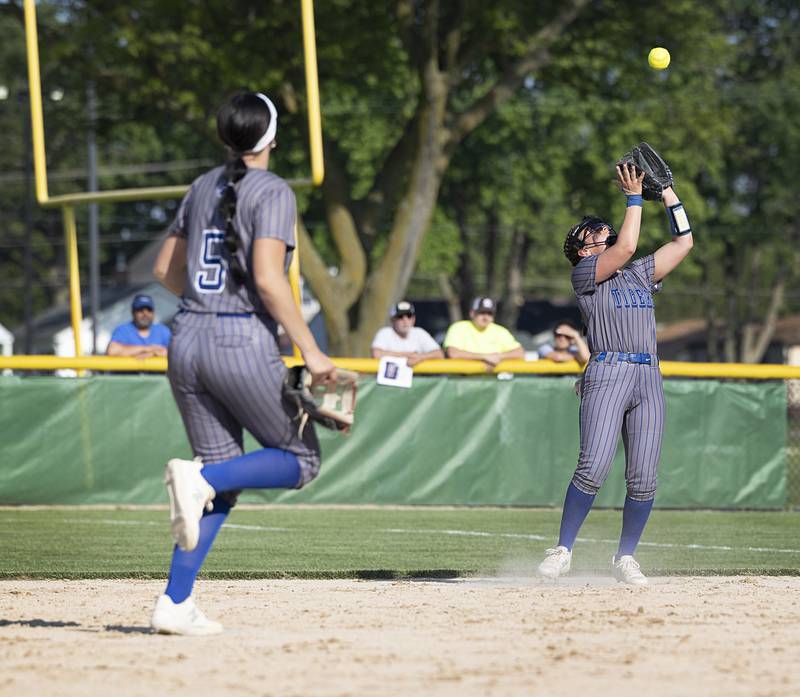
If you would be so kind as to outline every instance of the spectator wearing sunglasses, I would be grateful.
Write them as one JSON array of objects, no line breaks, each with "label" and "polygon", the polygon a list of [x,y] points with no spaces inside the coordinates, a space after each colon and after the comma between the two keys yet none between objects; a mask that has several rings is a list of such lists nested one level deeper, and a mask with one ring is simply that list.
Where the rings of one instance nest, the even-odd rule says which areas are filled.
[{"label": "spectator wearing sunglasses", "polygon": [[170,330],[166,325],[155,322],[155,309],[153,300],[150,295],[140,294],[135,296],[132,303],[132,321],[118,326],[112,334],[106,353],[111,356],[133,357],[142,359],[155,356],[166,356],[171,336]]},{"label": "spectator wearing sunglasses", "polygon": [[476,297],[473,302],[470,311],[470,319],[456,322],[450,326],[443,343],[448,358],[459,359],[475,359],[485,361],[488,370],[493,370],[502,360],[517,359],[524,359],[524,349],[509,330],[494,322],[496,309],[493,299],[488,297]]},{"label": "spectator wearing sunglasses", "polygon": [[408,301],[402,300],[392,307],[390,312],[391,326],[381,328],[374,337],[371,348],[373,358],[388,356],[407,357],[407,365],[412,367],[424,360],[444,358],[444,353],[440,347],[427,331],[414,325],[416,317],[414,305]]},{"label": "spectator wearing sunglasses", "polygon": [[555,325],[553,332],[553,344],[547,343],[538,349],[540,358],[557,362],[565,362],[575,360],[582,366],[589,362],[590,352],[587,344],[576,327],[571,322],[565,321]]}]

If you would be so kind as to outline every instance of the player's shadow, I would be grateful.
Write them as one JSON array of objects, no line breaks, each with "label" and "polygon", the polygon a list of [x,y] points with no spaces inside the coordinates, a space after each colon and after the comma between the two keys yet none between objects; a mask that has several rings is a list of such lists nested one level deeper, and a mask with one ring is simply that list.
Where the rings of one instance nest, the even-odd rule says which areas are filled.
[{"label": "player's shadow", "polygon": [[127,634],[150,634],[155,632],[150,626],[135,626],[113,625],[105,625],[104,630],[108,632],[113,632]]},{"label": "player's shadow", "polygon": [[51,621],[40,619],[18,620],[10,620],[0,619],[0,627],[11,626],[23,626],[37,628],[71,627],[80,627],[80,623],[69,621]]},{"label": "player's shadow", "polygon": [[456,579],[465,574],[460,570],[440,569],[399,571],[388,569],[360,569],[347,572],[357,578],[363,580],[417,580],[421,579],[436,580]]},{"label": "player's shadow", "polygon": [[[40,628],[82,628],[81,631],[85,631],[96,632],[101,630],[89,628],[84,628],[80,623],[72,621],[53,621],[36,618],[34,619],[28,619],[14,620],[0,619],[0,628],[4,627],[13,626]],[[147,634],[154,632],[149,626],[138,626],[106,625],[103,631],[127,634]]]}]

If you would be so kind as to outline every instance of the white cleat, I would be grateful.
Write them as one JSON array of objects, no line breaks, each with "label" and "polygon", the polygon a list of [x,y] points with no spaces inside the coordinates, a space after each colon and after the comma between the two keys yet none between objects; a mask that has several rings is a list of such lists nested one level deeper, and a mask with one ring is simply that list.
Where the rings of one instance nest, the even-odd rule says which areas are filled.
[{"label": "white cleat", "polygon": [[545,558],[538,567],[538,574],[546,578],[555,579],[569,572],[571,567],[571,551],[563,546],[558,546],[554,548],[547,549],[545,553]]},{"label": "white cleat", "polygon": [[197,546],[199,538],[199,522],[205,509],[213,511],[213,502],[216,492],[201,475],[202,463],[195,461],[184,460],[175,458],[167,463],[164,480],[170,500],[170,515],[172,535],[179,547],[186,551],[192,551]]},{"label": "white cleat", "polygon": [[159,633],[192,636],[199,636],[219,634],[223,631],[223,627],[220,623],[209,620],[197,607],[191,596],[180,603],[174,603],[168,595],[161,595],[158,599],[151,620],[151,627]]},{"label": "white cleat", "polygon": [[639,563],[630,555],[623,555],[617,558],[616,555],[612,557],[612,568],[615,579],[619,582],[641,587],[648,585],[648,580],[641,571]]}]

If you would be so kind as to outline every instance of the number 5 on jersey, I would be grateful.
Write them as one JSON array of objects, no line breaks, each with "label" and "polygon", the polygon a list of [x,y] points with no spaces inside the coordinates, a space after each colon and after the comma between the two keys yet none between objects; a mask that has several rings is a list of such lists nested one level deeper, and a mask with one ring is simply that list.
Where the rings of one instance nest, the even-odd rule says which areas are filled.
[{"label": "number 5 on jersey", "polygon": [[199,293],[218,294],[222,292],[225,286],[226,272],[225,264],[222,253],[224,236],[224,232],[216,229],[208,229],[203,231],[202,244],[200,250],[200,269],[196,273],[194,279],[194,286]]}]

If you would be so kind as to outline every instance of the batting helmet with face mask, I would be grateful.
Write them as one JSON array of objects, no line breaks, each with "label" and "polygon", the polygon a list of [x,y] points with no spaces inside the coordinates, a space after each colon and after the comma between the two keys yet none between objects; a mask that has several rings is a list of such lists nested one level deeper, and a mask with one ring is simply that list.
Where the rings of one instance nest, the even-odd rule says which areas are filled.
[{"label": "batting helmet with face mask", "polygon": [[[589,216],[585,216],[581,221],[570,229],[566,237],[563,250],[565,255],[574,267],[578,264],[581,258],[579,251],[580,249],[603,245],[611,246],[617,241],[617,234],[611,224],[598,217]],[[606,226],[609,230],[609,234],[605,241],[586,244],[584,241],[585,235],[601,229]]]}]

